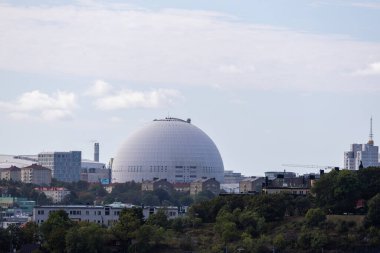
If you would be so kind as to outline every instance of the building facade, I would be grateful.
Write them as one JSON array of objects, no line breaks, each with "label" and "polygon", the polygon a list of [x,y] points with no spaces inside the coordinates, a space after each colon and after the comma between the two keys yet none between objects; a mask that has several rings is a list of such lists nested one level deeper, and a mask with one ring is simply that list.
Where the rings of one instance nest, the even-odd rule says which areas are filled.
[{"label": "building facade", "polygon": [[242,193],[261,193],[262,189],[263,183],[265,183],[265,178],[263,177],[250,177],[252,178],[247,178],[239,182],[239,192]]},{"label": "building facade", "polygon": [[68,152],[44,152],[38,154],[38,164],[42,166],[46,167],[52,170],[52,177],[60,181],[69,182],[73,182],[81,180],[80,179],[81,163],[81,151],[72,151]]},{"label": "building facade", "polygon": [[380,167],[379,158],[379,147],[374,145],[372,126],[372,117],[370,120],[370,128],[369,141],[365,144],[351,144],[351,150],[344,153],[344,169],[357,170],[361,168],[374,167]]},{"label": "building facade", "polygon": [[213,178],[200,178],[190,183],[190,195],[196,195],[203,191],[205,191],[207,190],[211,192],[215,195],[218,195],[220,192],[220,183]]},{"label": "building facade", "polygon": [[240,182],[240,181],[244,179],[244,177],[241,173],[235,172],[231,170],[225,170],[224,173],[224,184],[235,184]]},{"label": "building facade", "polygon": [[71,193],[69,190],[63,187],[39,187],[34,189],[39,192],[43,192],[48,198],[52,199],[53,203],[60,203],[65,197]]},{"label": "building facade", "polygon": [[21,181],[21,170],[20,168],[15,166],[12,166],[8,168],[4,168],[0,170],[0,175],[3,180]]},{"label": "building facade", "polygon": [[129,181],[141,182],[147,180],[153,180],[153,178],[166,178],[170,183],[183,182],[190,182],[202,177],[215,178],[221,183],[225,179],[223,174],[224,168],[222,158],[215,144],[209,136],[200,129],[192,124],[190,119],[184,120],[173,118],[167,118],[163,119],[157,119],[138,130],[128,137],[119,149],[115,157],[112,167],[112,183],[123,183]]},{"label": "building facade", "polygon": [[98,162],[85,159],[81,161],[81,168],[80,179],[81,181],[85,181],[91,183],[97,183],[110,184],[111,170],[106,168],[105,164],[103,163]]},{"label": "building facade", "polygon": [[375,146],[373,142],[369,142],[366,144],[351,144],[351,148],[350,151],[345,152],[344,155],[344,167],[345,169],[354,170],[358,170],[361,166],[362,164],[363,168],[374,166],[372,167],[376,167],[380,166],[379,161],[379,150],[378,146]]},{"label": "building facade", "polygon": [[169,192],[173,190],[173,185],[165,179],[161,179],[155,178],[153,180],[145,181],[142,182],[141,186],[142,191],[153,191],[159,189],[163,189]]},{"label": "building facade", "polygon": [[310,193],[312,179],[308,178],[306,178],[302,176],[303,177],[290,178],[286,178],[280,177],[266,183],[263,187],[262,192],[265,194],[275,194],[282,193],[294,195],[306,195]]},{"label": "building facade", "polygon": [[52,177],[52,173],[51,169],[36,164],[32,164],[32,165],[25,167],[21,168],[21,181],[25,183],[30,183],[40,185],[50,185]]},{"label": "building facade", "polygon": [[[32,220],[40,225],[48,219],[50,213],[56,211],[60,210],[64,210],[68,215],[71,220],[76,221],[82,221],[94,223],[101,225],[107,226],[111,226],[118,221],[121,211],[126,208],[138,208],[140,207],[128,204],[114,203],[109,205],[103,206],[77,205],[70,205],[40,206],[34,208],[33,213]],[[142,212],[145,220],[152,214],[156,214],[159,210],[163,210],[168,217],[168,219],[173,219],[183,215],[186,213],[186,209],[171,206],[167,207],[156,207],[144,206]]]}]

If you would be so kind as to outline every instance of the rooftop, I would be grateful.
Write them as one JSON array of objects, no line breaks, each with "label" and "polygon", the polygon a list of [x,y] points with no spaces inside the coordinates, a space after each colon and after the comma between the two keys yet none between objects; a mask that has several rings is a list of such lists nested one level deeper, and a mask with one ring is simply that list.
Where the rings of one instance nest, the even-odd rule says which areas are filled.
[{"label": "rooftop", "polygon": [[186,121],[178,118],[171,117],[167,117],[163,119],[154,119],[154,121],[177,121],[187,123],[191,123],[191,119],[189,117]]}]

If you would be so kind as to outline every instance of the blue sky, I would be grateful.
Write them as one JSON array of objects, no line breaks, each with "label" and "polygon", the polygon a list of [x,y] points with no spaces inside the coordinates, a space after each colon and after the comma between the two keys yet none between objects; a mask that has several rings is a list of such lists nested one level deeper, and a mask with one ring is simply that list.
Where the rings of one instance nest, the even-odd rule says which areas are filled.
[{"label": "blue sky", "polygon": [[220,150],[226,169],[233,169],[247,175],[260,175],[266,170],[286,169],[301,173],[307,171],[296,168],[284,168],[281,164],[310,164],[342,166],[344,153],[352,142],[362,143],[368,141],[369,117],[374,116],[375,145],[380,128],[379,114],[380,66],[380,1],[214,1],[0,1],[0,98],[2,154],[34,154],[42,151],[63,150],[82,150],[85,158],[92,158],[92,140],[101,142],[101,160],[105,162],[116,153],[117,148],[132,131],[156,118],[169,116],[192,119],[193,124],[204,130],[214,141]]}]

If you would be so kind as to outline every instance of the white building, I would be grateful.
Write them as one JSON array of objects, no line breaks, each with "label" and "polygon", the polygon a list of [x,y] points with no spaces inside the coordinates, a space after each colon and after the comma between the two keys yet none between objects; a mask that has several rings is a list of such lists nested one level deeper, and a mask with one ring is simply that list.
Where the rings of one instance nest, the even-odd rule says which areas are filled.
[{"label": "white building", "polygon": [[379,147],[374,145],[372,129],[372,117],[371,122],[369,140],[367,144],[351,144],[351,150],[344,153],[344,169],[357,170],[362,166],[363,168],[370,167],[376,167],[380,166],[379,159]]},{"label": "white building", "polygon": [[107,169],[104,163],[102,163],[85,159],[83,159],[81,163],[81,168],[80,179],[81,181],[85,181],[91,183],[99,183],[99,182],[108,184],[110,180],[110,169]]},{"label": "white building", "polygon": [[130,135],[118,151],[113,163],[112,170],[112,182],[123,183],[129,181],[141,182],[144,180],[153,180],[153,178],[167,179],[170,183],[183,182],[190,182],[202,177],[213,178],[222,183],[224,179],[224,168],[221,156],[216,146],[210,137],[200,129],[192,124],[190,119],[185,121],[177,118],[156,119],[149,124]]},{"label": "white building", "polygon": [[61,203],[65,196],[66,196],[70,194],[70,191],[63,187],[39,187],[34,189],[37,191],[42,192],[47,196],[47,197],[52,199],[53,203]]},{"label": "white building", "polygon": [[[139,207],[130,204],[114,203],[109,205],[103,206],[77,205],[70,205],[38,206],[33,209],[33,213],[32,220],[39,225],[46,221],[50,213],[56,211],[60,210],[64,210],[68,215],[71,220],[76,221],[85,221],[99,224],[100,225],[111,226],[118,221],[121,212],[124,208],[128,208]],[[188,210],[185,208],[183,209],[176,207],[171,206],[167,207],[151,207],[147,206],[143,207],[143,211],[144,219],[147,219],[151,214],[155,214],[160,210],[164,210],[169,219],[173,219],[180,216],[184,214]]]}]

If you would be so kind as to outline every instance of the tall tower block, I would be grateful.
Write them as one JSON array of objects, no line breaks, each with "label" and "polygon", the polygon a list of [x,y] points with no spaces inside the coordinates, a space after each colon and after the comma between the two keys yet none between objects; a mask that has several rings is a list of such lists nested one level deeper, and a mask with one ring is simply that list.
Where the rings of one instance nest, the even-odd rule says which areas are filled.
[{"label": "tall tower block", "polygon": [[94,143],[94,160],[95,162],[99,162],[99,143]]}]

